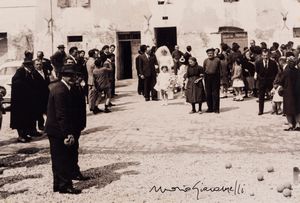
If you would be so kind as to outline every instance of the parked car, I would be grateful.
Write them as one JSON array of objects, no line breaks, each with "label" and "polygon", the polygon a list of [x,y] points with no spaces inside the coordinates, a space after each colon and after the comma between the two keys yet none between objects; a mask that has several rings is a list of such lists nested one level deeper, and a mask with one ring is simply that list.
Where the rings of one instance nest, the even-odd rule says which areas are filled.
[{"label": "parked car", "polygon": [[6,95],[3,98],[3,99],[2,103],[5,109],[9,110],[9,108],[11,100],[11,86],[12,78],[16,72],[17,69],[22,65],[23,61],[8,61],[10,62],[6,62],[0,66],[0,86],[4,87],[6,91]]},{"label": "parked car", "polygon": [[3,98],[6,94],[6,89],[4,87],[0,86],[0,129],[1,131],[3,116],[4,113],[5,115],[5,110],[2,103],[3,103]]}]

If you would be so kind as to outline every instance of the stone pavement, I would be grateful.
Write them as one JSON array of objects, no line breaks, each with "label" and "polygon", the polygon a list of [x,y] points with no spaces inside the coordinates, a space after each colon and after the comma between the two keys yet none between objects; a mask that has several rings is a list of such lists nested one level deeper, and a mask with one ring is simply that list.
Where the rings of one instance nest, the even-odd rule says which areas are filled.
[{"label": "stone pavement", "polygon": [[[284,132],[285,124],[285,117],[268,114],[257,116],[258,104],[253,97],[243,102],[235,102],[230,98],[221,100],[221,114],[207,113],[190,115],[191,106],[184,104],[184,99],[169,100],[169,106],[161,106],[161,102],[157,101],[145,102],[143,98],[136,93],[136,80],[118,81],[117,93],[120,95],[113,101],[117,106],[112,109],[113,113],[93,115],[88,113],[87,126],[80,139],[80,152],[79,163],[84,174],[93,176],[93,180],[86,182],[75,182],[75,186],[84,189],[82,194],[77,196],[61,195],[52,192],[52,177],[48,151],[49,143],[45,136],[27,144],[16,143],[16,132],[9,129],[9,114],[5,115],[4,127],[0,133],[0,153],[2,157],[12,156],[10,167],[0,177],[0,195],[11,193],[17,193],[8,197],[4,202],[130,202],[258,202],[300,202],[300,187],[295,185],[292,198],[287,199],[275,191],[278,184],[288,181],[292,183],[292,167],[300,166],[299,139],[299,132]],[[178,186],[182,188],[191,187],[198,181],[202,181],[201,186],[234,185],[236,179],[247,192],[241,195],[218,193],[200,193],[198,197],[195,190],[188,192],[149,192],[154,185],[169,188]],[[275,166],[275,174],[267,174],[264,169],[269,165]],[[263,173],[266,180],[262,182],[257,182],[256,177],[259,172]],[[28,155],[19,155],[20,151],[26,149],[35,149]],[[17,176],[21,175],[42,175],[34,179]],[[224,166],[229,162],[234,166],[231,170],[226,170]],[[271,109],[271,103],[267,101],[265,109],[268,113]],[[9,181],[11,176],[20,178],[20,181]],[[37,163],[29,166],[32,160]],[[206,111],[206,103],[202,109]],[[251,192],[256,195],[250,197]],[[23,164],[21,160],[28,161]],[[99,104],[102,109],[104,104]]]},{"label": "stone pavement", "polygon": [[[136,152],[149,153],[182,152],[193,153],[197,152],[206,153],[235,152],[289,152],[298,151],[300,142],[298,132],[284,132],[285,117],[270,114],[271,106],[270,102],[266,103],[265,110],[267,114],[260,116],[257,115],[258,105],[254,98],[249,99],[242,102],[235,102],[230,98],[221,100],[221,114],[207,113],[190,115],[188,113],[191,109],[190,105],[184,105],[184,99],[169,100],[169,106],[161,106],[161,102],[157,101],[145,102],[142,97],[136,94],[136,81],[132,80],[128,80],[119,82],[118,92],[119,96],[113,101],[117,106],[113,108],[113,112],[109,114],[103,114],[93,115],[88,112],[87,119],[87,127],[82,134],[80,141],[82,150],[92,150],[101,153],[132,153]],[[47,147],[48,143],[47,139],[43,139],[27,144],[23,144],[15,143],[16,131],[12,131],[8,127],[9,114],[4,116],[4,128],[1,132],[0,141],[0,153],[7,153],[16,150],[25,146],[43,147]],[[206,111],[206,104],[203,104],[203,110]]]}]

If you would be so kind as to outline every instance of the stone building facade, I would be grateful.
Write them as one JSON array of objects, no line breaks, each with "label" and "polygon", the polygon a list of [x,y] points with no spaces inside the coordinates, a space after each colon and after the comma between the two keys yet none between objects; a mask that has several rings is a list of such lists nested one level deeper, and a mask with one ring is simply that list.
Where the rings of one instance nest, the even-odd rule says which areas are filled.
[{"label": "stone building facade", "polygon": [[193,47],[193,55],[197,57],[200,65],[206,56],[205,50],[210,47],[218,47],[221,42],[231,43],[235,41],[239,43],[242,48],[248,45],[250,39],[254,39],[258,43],[265,41],[269,46],[274,41],[285,43],[290,40],[294,41],[295,45],[300,44],[300,0],[171,0],[46,0],[39,0],[37,4],[34,34],[34,50],[44,50],[47,58],[55,51],[58,44],[65,44],[68,48],[74,45],[86,51],[92,48],[101,49],[104,44],[115,44],[117,60],[117,79],[136,78],[136,73],[134,59],[138,53],[139,44],[158,45],[166,45],[173,49],[174,45],[178,44],[183,52],[189,44]]},{"label": "stone building facade", "polygon": [[33,50],[34,42],[36,5],[36,0],[2,0],[0,3],[0,58],[0,64],[8,60],[23,59],[24,57],[24,50],[28,49]]}]

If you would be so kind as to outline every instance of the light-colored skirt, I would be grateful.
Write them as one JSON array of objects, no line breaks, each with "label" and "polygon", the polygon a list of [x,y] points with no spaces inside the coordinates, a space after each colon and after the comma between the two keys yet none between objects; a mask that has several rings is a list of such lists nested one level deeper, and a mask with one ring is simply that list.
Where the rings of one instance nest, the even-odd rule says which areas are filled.
[{"label": "light-colored skirt", "polygon": [[244,87],[244,83],[243,80],[239,79],[235,79],[234,78],[232,87],[237,88],[239,88]]}]

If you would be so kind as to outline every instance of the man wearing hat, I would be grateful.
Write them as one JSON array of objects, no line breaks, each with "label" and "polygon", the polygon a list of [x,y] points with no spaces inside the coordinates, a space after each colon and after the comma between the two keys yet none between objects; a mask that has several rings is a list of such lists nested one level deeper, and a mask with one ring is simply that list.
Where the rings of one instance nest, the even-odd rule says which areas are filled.
[{"label": "man wearing hat", "polygon": [[60,72],[62,79],[50,85],[50,91],[48,103],[47,115],[47,119],[46,123],[45,130],[48,136],[50,144],[50,150],[52,163],[53,179],[53,188],[54,192],[73,194],[77,194],[81,193],[81,190],[74,189],[72,184],[73,160],[74,159],[73,154],[72,147],[75,142],[74,134],[76,133],[74,129],[75,122],[73,121],[77,118],[73,118],[74,114],[73,110],[73,98],[72,94],[71,89],[76,83],[76,73],[74,69],[73,65],[65,65]]},{"label": "man wearing hat", "polygon": [[221,64],[220,59],[214,56],[215,48],[211,48],[206,50],[206,52],[208,56],[208,58],[204,60],[203,66],[205,71],[205,85],[207,100],[208,109],[207,112],[212,112],[219,113],[220,111],[220,76]]},{"label": "man wearing hat", "polygon": [[60,45],[57,47],[58,49],[50,58],[52,64],[53,64],[55,72],[57,78],[61,78],[60,77],[59,75],[62,68],[63,67],[66,56],[65,50],[64,52],[65,47],[64,45]]},{"label": "man wearing hat", "polygon": [[38,97],[36,89],[35,80],[33,74],[34,69],[32,60],[33,54],[29,51],[25,51],[25,56],[24,61],[21,67],[17,69],[15,74],[12,79],[11,100],[11,114],[10,127],[13,129],[17,129],[18,135],[18,141],[24,143],[30,141],[32,136],[41,135],[37,131],[35,126],[35,122],[37,118],[37,114],[36,103]]}]

